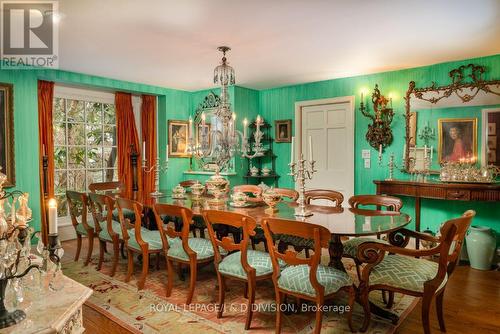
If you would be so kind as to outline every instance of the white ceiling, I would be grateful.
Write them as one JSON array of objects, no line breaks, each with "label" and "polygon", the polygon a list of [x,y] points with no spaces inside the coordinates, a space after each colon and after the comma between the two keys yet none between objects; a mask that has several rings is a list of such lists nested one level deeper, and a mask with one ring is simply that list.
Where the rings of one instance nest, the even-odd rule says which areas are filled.
[{"label": "white ceiling", "polygon": [[398,0],[333,0],[329,1],[313,0],[147,0],[60,0],[59,56],[61,69],[172,88],[191,90],[212,87],[213,69],[221,58],[216,46],[228,45],[233,48],[228,58],[236,73],[237,84],[257,89],[414,67],[447,61],[500,53],[500,0]]}]

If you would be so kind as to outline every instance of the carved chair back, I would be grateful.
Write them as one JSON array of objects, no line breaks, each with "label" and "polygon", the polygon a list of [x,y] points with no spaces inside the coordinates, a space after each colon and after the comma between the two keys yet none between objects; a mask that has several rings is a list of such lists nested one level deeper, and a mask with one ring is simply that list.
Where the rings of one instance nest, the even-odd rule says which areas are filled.
[{"label": "carved chair back", "polygon": [[[142,204],[136,201],[128,199],[122,198],[116,198],[116,205],[118,212],[119,220],[121,225],[123,240],[127,241],[131,238],[127,230],[134,229],[134,236],[136,241],[139,246],[144,247],[147,243],[142,239],[141,230],[142,216],[143,208]],[[125,208],[134,212],[135,220],[133,224],[131,223],[129,218],[125,218],[123,211]]]},{"label": "carved chair back", "polygon": [[[188,243],[190,228],[190,224],[193,224],[193,214],[191,210],[185,207],[158,203],[154,205],[153,209],[158,229],[161,233],[162,242],[168,251],[169,245],[166,236],[173,238],[180,238],[182,242],[182,246],[184,250],[190,258],[196,256],[196,253],[189,247]],[[172,226],[168,226],[165,228],[163,220],[161,216],[175,217],[182,220],[182,230],[178,232]]]},{"label": "carved chair back", "polygon": [[333,190],[315,189],[313,190],[309,190],[305,192],[305,198],[306,204],[311,204],[312,199],[313,200],[327,200],[333,202],[334,206],[338,208],[342,207],[343,199],[344,201],[344,196],[339,192]]},{"label": "carved chair back", "polygon": [[124,184],[122,182],[118,181],[115,181],[111,182],[104,182],[90,183],[89,188],[90,192],[95,193],[103,193],[107,195],[119,194],[122,193],[125,188]]},{"label": "carved chair back", "polygon": [[296,190],[287,188],[274,188],[274,191],[279,194],[283,197],[288,198],[293,202],[295,202],[297,201],[299,197],[299,193]]},{"label": "carved chair back", "polygon": [[113,239],[116,234],[112,228],[113,212],[115,205],[115,200],[111,197],[106,195],[94,193],[91,193],[88,195],[89,199],[89,204],[91,213],[93,218],[95,229],[98,234],[101,232],[101,223],[106,221],[106,229],[109,234]]},{"label": "carved chair back", "polygon": [[[312,285],[316,291],[317,295],[324,295],[324,288],[317,280],[316,274],[321,258],[321,248],[328,248],[331,237],[329,230],[322,226],[298,221],[270,218],[263,220],[262,225],[265,235],[270,255],[273,265],[273,279],[276,287],[280,274],[280,267],[278,261],[280,259],[291,265],[307,265],[311,268],[309,278]],[[297,252],[287,249],[283,253],[279,251],[279,247],[274,244],[273,237],[281,234],[290,235],[306,239],[310,239],[314,240],[314,252],[313,256],[304,258],[298,256]]]},{"label": "carved chair back", "polygon": [[75,228],[80,224],[84,225],[85,230],[90,230],[93,228],[88,225],[87,221],[88,209],[88,198],[86,194],[81,192],[71,191],[67,190],[66,193],[69,211],[72,223]]},{"label": "carved chair back", "polygon": [[[216,268],[222,259],[219,249],[220,246],[228,252],[237,251],[241,251],[241,263],[246,273],[250,275],[252,271],[256,271],[248,264],[247,255],[247,250],[250,243],[250,237],[255,235],[255,229],[257,225],[256,221],[251,217],[239,213],[211,210],[207,210],[202,213],[206,223],[210,238],[214,247]],[[227,236],[218,236],[215,232],[214,225],[224,225],[238,229],[242,229],[243,235],[240,242],[236,244],[233,239]]]},{"label": "carved chair back", "polygon": [[[373,195],[356,195],[349,198],[348,202],[351,207],[355,209],[361,209],[359,206],[373,206],[382,207],[389,211],[394,211],[399,212],[403,205],[401,199],[396,197],[391,196]],[[375,211],[384,211],[382,210],[376,209]]]},{"label": "carved chair back", "polygon": [[443,225],[440,230],[441,235],[440,239],[442,240],[440,244],[441,249],[439,261],[440,271],[442,266],[444,271],[450,276],[454,270],[458,261],[466,233],[469,228],[476,213],[472,210],[468,210],[461,217],[449,220],[445,223]]},{"label": "carved chair back", "polygon": [[261,196],[263,192],[262,188],[256,185],[239,185],[233,187],[233,192],[238,192],[249,193],[258,198],[261,197]]}]

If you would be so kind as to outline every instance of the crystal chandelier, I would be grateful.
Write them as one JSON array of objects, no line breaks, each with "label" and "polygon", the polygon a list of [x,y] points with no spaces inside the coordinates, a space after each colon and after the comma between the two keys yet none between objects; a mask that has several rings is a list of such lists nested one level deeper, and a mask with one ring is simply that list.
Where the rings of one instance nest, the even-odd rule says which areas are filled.
[{"label": "crystal chandelier", "polygon": [[212,158],[212,162],[216,163],[220,170],[226,169],[230,160],[237,154],[241,154],[241,157],[252,158],[264,155],[264,149],[262,144],[263,134],[260,128],[263,124],[263,120],[259,115],[255,121],[256,129],[253,135],[254,137],[253,145],[251,145],[247,137],[247,130],[248,120],[244,118],[243,125],[243,133],[236,129],[236,115],[231,109],[231,104],[229,100],[228,85],[235,85],[235,74],[234,69],[227,63],[226,52],[231,49],[226,46],[222,46],[217,49],[223,53],[221,64],[214,69],[214,84],[220,84],[220,103],[214,113],[216,120],[211,131],[206,122],[206,116],[204,112],[201,116],[201,121],[199,125],[199,139],[196,143],[193,138],[193,121],[191,116],[189,122],[188,153],[194,156],[199,160],[206,158]]}]

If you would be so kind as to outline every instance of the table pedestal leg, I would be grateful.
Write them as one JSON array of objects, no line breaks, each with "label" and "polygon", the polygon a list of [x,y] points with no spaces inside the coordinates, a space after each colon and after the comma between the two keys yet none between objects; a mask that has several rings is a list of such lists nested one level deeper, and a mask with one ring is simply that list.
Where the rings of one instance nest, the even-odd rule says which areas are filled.
[{"label": "table pedestal leg", "polygon": [[329,266],[333,267],[339,270],[346,272],[346,270],[342,262],[343,250],[343,245],[341,241],[341,239],[339,235],[334,234],[330,243],[329,247],[329,251],[330,259]]}]

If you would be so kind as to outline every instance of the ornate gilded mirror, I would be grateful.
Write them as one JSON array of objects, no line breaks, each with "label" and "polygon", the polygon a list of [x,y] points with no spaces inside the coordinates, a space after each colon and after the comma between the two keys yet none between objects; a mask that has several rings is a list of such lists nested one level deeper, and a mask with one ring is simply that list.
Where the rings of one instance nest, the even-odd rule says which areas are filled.
[{"label": "ornate gilded mirror", "polygon": [[405,114],[406,123],[405,144],[403,151],[404,170],[409,173],[417,173],[426,172],[434,174],[439,173],[440,166],[446,162],[459,162],[489,164],[500,164],[500,159],[495,158],[500,154],[500,149],[497,145],[500,135],[495,129],[500,128],[500,80],[484,80],[485,67],[469,64],[460,67],[449,72],[452,83],[442,86],[437,86],[434,82],[431,86],[419,88],[414,81],[410,82],[405,98],[406,103]]}]

